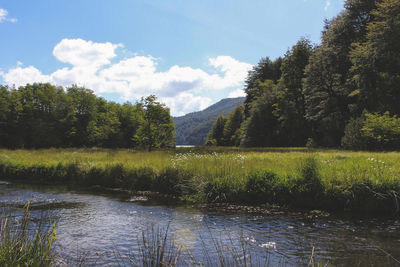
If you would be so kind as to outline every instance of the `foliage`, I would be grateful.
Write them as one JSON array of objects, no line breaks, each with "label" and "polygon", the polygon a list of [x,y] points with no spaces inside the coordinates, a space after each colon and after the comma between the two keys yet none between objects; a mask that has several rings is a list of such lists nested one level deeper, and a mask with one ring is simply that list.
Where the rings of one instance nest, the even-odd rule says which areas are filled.
[{"label": "foliage", "polygon": [[209,133],[207,136],[206,144],[210,145],[214,145],[221,146],[225,144],[224,133],[225,126],[227,122],[227,118],[225,116],[219,115],[221,116],[218,116]]},{"label": "foliage", "polygon": [[244,119],[244,106],[240,105],[239,105],[230,113],[225,124],[223,132],[223,140],[224,145],[231,146],[237,146],[240,144],[242,132],[241,134],[241,124],[243,123]]},{"label": "foliage", "polygon": [[279,84],[277,96],[273,111],[279,122],[279,131],[281,138],[280,145],[291,146],[304,146],[311,133],[309,125],[305,117],[305,98],[303,85],[303,81],[305,77],[305,69],[309,61],[309,59],[313,51],[313,48],[309,40],[302,38],[284,55],[281,68],[282,74]]},{"label": "foliage", "polygon": [[389,112],[385,112],[383,115],[377,114],[371,114],[369,113],[365,114],[366,118],[362,128],[362,134],[371,141],[373,148],[396,149],[400,149],[400,119],[396,115],[392,117],[389,114]]},{"label": "foliage", "polygon": [[365,120],[364,116],[362,116],[358,118],[353,119],[355,118],[350,119],[350,120],[346,126],[344,131],[344,135],[342,139],[341,144],[343,148],[348,149],[358,150],[365,149],[369,146],[367,144],[367,140],[365,137],[362,132],[362,129],[364,125]]},{"label": "foliage", "polygon": [[370,13],[374,18],[371,22],[367,24],[365,41],[356,43],[350,55],[353,64],[352,68],[353,78],[359,91],[361,106],[371,112],[383,112],[388,111],[392,114],[399,114],[400,108],[398,104],[400,100],[400,92],[399,88],[400,80],[400,1],[396,0],[384,0],[377,4],[377,8]]},{"label": "foliage", "polygon": [[[382,114],[386,112],[395,115],[400,114],[400,87],[400,0],[346,0],[344,6],[344,10],[337,16],[330,20],[325,21],[320,44],[313,47],[308,39],[302,38],[281,58],[271,61],[268,57],[264,58],[250,71],[246,80],[245,90],[246,94],[244,114],[245,118],[240,127],[241,145],[250,147],[269,146],[303,146],[307,144],[317,147],[342,147],[356,149],[398,149],[397,145],[388,146],[386,141],[379,141],[361,132],[361,124],[364,117],[363,112]],[[227,140],[223,142],[214,142],[218,145],[239,145]]]},{"label": "foliage", "polygon": [[150,151],[154,148],[160,148],[174,146],[174,126],[172,118],[169,113],[169,109],[166,108],[164,104],[157,102],[155,96],[151,95],[142,100],[139,106],[140,110],[142,114],[142,121],[136,133],[133,138],[134,142],[140,146]]},{"label": "foliage", "polygon": [[166,107],[155,101],[155,97],[147,97],[150,101],[133,105],[128,102],[122,105],[107,101],[94,95],[93,91],[75,85],[65,89],[48,84],[35,83],[35,84],[23,86],[17,89],[0,86],[0,147],[15,148],[79,147],[97,146],[102,147],[131,147],[144,144],[144,136],[136,143],[132,142],[133,135],[141,136],[146,135],[150,140],[145,146],[160,147],[173,143],[171,140],[174,132],[172,120]]},{"label": "foliage", "polygon": [[274,83],[277,83],[281,76],[281,70],[282,58],[275,59],[277,60],[272,61],[267,57],[261,59],[257,65],[253,67],[253,69],[249,71],[249,74],[246,80],[246,84],[245,89],[246,97],[244,103],[245,108],[245,112],[246,118],[249,114],[252,102],[256,99],[263,93],[262,90],[259,90],[258,84],[267,81],[265,80],[270,80]]},{"label": "foliage", "polygon": [[278,139],[279,141],[279,133],[277,132],[278,120],[274,114],[274,105],[276,97],[276,87],[272,80],[267,80],[264,82],[257,80],[255,87],[260,93],[259,97],[251,104],[249,114],[244,123],[244,130],[242,142],[242,145],[249,147],[266,146],[279,146]]}]

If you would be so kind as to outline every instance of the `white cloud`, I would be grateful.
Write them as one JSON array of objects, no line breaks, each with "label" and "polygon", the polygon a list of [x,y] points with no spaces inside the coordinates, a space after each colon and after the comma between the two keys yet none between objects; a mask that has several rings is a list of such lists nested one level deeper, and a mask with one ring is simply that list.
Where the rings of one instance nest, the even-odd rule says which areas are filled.
[{"label": "white cloud", "polygon": [[17,19],[15,18],[9,18],[8,15],[8,11],[6,9],[0,8],[0,23],[7,22],[16,23],[17,21]]},{"label": "white cloud", "polygon": [[53,55],[60,61],[65,63],[69,63],[74,66],[87,67],[99,67],[110,63],[110,59],[114,58],[116,56],[115,49],[122,46],[121,44],[113,44],[109,42],[103,43],[94,43],[91,41],[87,41],[80,39],[64,39],[54,47],[53,51]]},{"label": "white cloud", "polygon": [[324,10],[327,11],[331,5],[331,0],[326,0],[325,5],[325,6]]},{"label": "white cloud", "polygon": [[223,88],[240,85],[245,79],[247,76],[248,72],[252,67],[252,65],[247,63],[237,61],[237,60],[229,56],[218,56],[217,58],[213,58],[209,59],[210,65],[216,68],[220,68],[219,69],[226,74],[221,80],[217,75],[213,77],[212,81],[217,88]]},{"label": "white cloud", "polygon": [[231,98],[244,97],[246,95],[243,89],[239,89],[235,90],[229,93],[228,97]]},{"label": "white cloud", "polygon": [[174,97],[164,97],[160,98],[161,102],[165,103],[170,109],[174,116],[181,116],[194,111],[202,110],[209,106],[212,101],[210,98],[199,96],[194,95],[189,93],[183,92]]},{"label": "white cloud", "polygon": [[237,60],[229,56],[220,56],[209,59],[209,63],[218,73],[211,74],[199,68],[175,65],[164,71],[157,71],[158,60],[150,55],[146,56],[134,55],[114,63],[110,61],[117,56],[116,50],[123,45],[108,43],[97,43],[80,39],[64,39],[54,47],[53,54],[59,61],[70,64],[72,66],[61,68],[48,75],[43,74],[33,66],[25,67],[19,62],[16,67],[2,74],[4,80],[7,84],[19,86],[35,82],[50,82],[57,85],[68,86],[76,84],[92,89],[98,94],[107,93],[118,93],[123,100],[134,100],[150,94],[155,94],[169,106],[173,115],[180,115],[205,108],[214,101],[219,99],[212,99],[212,92],[226,90],[227,96],[230,91],[230,96],[236,96],[243,95],[243,90],[231,91],[241,87],[252,65]]},{"label": "white cloud", "polygon": [[5,82],[10,85],[20,86],[28,83],[39,82],[52,82],[51,77],[47,75],[43,75],[38,69],[32,66],[30,66],[23,68],[19,66],[15,68],[10,70],[6,73],[2,75]]}]

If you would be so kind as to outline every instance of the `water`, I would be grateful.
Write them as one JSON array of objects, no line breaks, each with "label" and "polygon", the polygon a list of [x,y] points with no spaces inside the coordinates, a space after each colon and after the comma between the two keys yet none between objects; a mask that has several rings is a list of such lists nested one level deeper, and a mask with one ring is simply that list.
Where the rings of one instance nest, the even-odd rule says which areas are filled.
[{"label": "water", "polygon": [[127,257],[138,253],[137,239],[141,237],[142,231],[149,232],[152,226],[165,229],[169,226],[169,235],[197,258],[202,258],[204,246],[212,246],[214,240],[220,240],[237,244],[239,239],[244,240],[254,254],[263,257],[267,257],[272,266],[279,264],[286,266],[307,266],[314,246],[315,260],[333,266],[400,266],[386,254],[390,253],[395,259],[400,259],[400,221],[396,218],[383,219],[342,216],[312,216],[308,213],[280,212],[256,212],[232,211],[225,209],[188,206],[179,206],[162,201],[156,202],[140,197],[129,197],[121,195],[104,195],[91,193],[73,192],[61,187],[38,187],[0,183],[0,206],[22,207],[27,201],[31,202],[32,214],[37,217],[49,212],[57,221],[56,231],[58,236],[57,251],[67,262],[79,262],[82,258],[86,265],[123,265],[128,263]]}]

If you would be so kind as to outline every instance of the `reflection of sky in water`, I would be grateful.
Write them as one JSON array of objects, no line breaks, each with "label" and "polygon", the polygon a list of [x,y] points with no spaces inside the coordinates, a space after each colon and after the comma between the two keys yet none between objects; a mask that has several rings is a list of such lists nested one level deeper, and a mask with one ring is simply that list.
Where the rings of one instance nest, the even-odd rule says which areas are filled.
[{"label": "reflection of sky in water", "polygon": [[31,190],[27,187],[6,185],[0,185],[0,205],[4,207],[10,204],[22,206],[29,200],[33,208],[32,213],[37,215],[50,208],[50,213],[57,218],[58,251],[61,255],[76,258],[86,258],[86,263],[109,264],[130,254],[138,253],[137,240],[139,234],[154,227],[164,230],[169,226],[169,234],[175,245],[199,258],[203,253],[203,247],[212,247],[216,245],[239,247],[243,243],[255,254],[264,256],[268,255],[272,264],[285,262],[295,266],[301,258],[306,263],[314,246],[318,259],[339,265],[352,265],[372,263],[379,264],[386,261],[385,255],[377,247],[381,248],[400,259],[400,221],[394,220],[350,219],[329,217],[325,218],[310,219],[303,215],[285,214],[256,215],[247,213],[202,210],[192,207],[183,207],[143,204],[139,202],[124,202],[117,199],[98,195],[69,193],[56,188],[50,189]]}]

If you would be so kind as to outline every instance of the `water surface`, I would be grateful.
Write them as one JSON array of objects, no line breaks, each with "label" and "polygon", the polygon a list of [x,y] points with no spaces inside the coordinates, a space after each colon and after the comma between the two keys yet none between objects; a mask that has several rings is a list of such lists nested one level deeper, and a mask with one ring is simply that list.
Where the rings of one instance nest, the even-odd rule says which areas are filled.
[{"label": "water surface", "polygon": [[62,187],[37,187],[18,184],[0,183],[0,206],[4,207],[11,206],[21,213],[24,204],[30,200],[33,215],[38,217],[48,213],[57,221],[56,231],[58,236],[57,253],[68,262],[84,261],[86,265],[124,265],[129,263],[128,258],[138,254],[138,241],[143,231],[148,232],[153,226],[165,229],[169,227],[169,235],[175,239],[175,243],[181,245],[197,258],[203,258],[203,246],[212,246],[217,241],[238,244],[237,240],[243,240],[259,258],[266,257],[273,267],[279,264],[286,266],[307,265],[314,247],[315,260],[322,263],[327,263],[331,266],[399,266],[387,253],[400,260],[400,221],[396,218],[365,218],[346,216],[312,216],[308,213],[290,212],[257,212],[233,211],[217,208],[206,208],[197,206],[169,204],[165,201],[148,201],[142,197],[128,197],[124,195],[110,195],[79,191],[72,191]]}]

